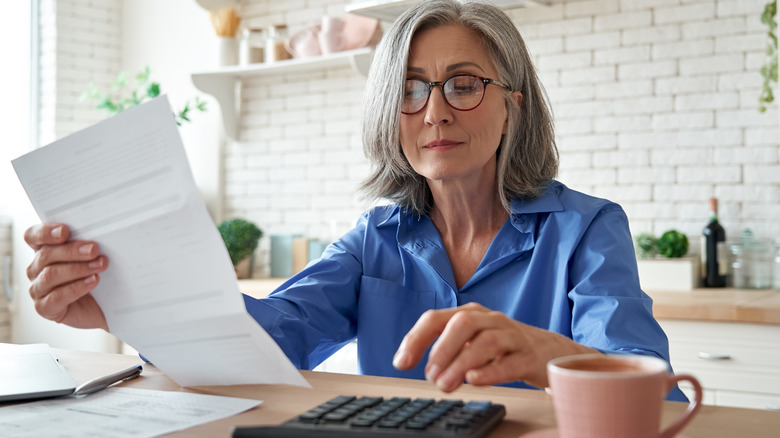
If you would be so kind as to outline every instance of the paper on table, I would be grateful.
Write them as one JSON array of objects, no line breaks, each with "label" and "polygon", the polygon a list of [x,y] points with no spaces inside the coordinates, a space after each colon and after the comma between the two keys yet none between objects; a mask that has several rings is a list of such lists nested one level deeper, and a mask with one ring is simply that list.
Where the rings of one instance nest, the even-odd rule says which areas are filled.
[{"label": "paper on table", "polygon": [[70,227],[73,239],[95,239],[110,262],[93,294],[103,310],[112,333],[139,351],[182,386],[278,383],[310,386],[273,340],[246,311],[230,259],[220,235],[199,196],[168,100],[164,96],[131,109],[14,160],[13,166],[41,221],[65,223]]},{"label": "paper on table", "polygon": [[237,414],[259,405],[261,401],[231,397],[129,388],[109,388],[100,392],[82,397],[71,397],[27,403],[0,408],[0,430],[3,437],[23,438],[54,437],[58,438],[97,436],[107,438],[133,438],[158,436]]}]

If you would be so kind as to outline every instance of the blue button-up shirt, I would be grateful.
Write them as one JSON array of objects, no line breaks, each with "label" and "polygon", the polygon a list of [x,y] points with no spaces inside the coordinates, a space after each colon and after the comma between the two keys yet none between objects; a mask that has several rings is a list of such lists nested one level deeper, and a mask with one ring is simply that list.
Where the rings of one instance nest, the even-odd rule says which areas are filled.
[{"label": "blue button-up shirt", "polygon": [[[511,200],[511,216],[501,228],[472,277],[458,290],[451,265],[438,231],[429,217],[418,217],[396,205],[377,207],[363,214],[354,228],[326,249],[323,255],[262,300],[245,297],[248,311],[276,341],[293,363],[301,369],[311,369],[344,345],[357,337],[359,369],[364,374],[423,379],[427,355],[412,371],[399,371],[392,366],[392,359],[403,337],[426,310],[449,308],[471,302],[499,311],[518,321],[567,336],[577,342],[606,353],[631,353],[657,356],[668,361],[668,339],[652,315],[652,301],[640,288],[637,267],[627,217],[619,205],[571,190],[559,182],[552,182],[543,195],[533,200]],[[677,388],[669,399],[685,399]]]}]

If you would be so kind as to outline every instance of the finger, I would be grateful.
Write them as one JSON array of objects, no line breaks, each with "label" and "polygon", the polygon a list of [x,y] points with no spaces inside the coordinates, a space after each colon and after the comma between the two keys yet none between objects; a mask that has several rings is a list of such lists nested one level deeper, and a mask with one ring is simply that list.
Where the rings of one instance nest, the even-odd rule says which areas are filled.
[{"label": "finger", "polygon": [[31,281],[37,277],[44,268],[53,264],[82,261],[87,262],[95,260],[99,254],[100,249],[97,243],[89,241],[74,241],[62,244],[41,246],[36,252],[33,260],[27,269],[27,276]]},{"label": "finger", "polygon": [[471,341],[478,332],[494,326],[486,316],[492,313],[502,315],[497,312],[492,312],[488,309],[480,305],[472,303],[457,307],[447,322],[439,337],[434,343],[429,356],[427,368],[442,368],[437,370],[433,370],[430,375],[426,374],[430,378],[435,379],[439,371],[448,365],[467,343]]},{"label": "finger", "polygon": [[502,319],[503,315],[497,312],[469,311],[463,311],[453,316],[441,336],[435,343],[431,351],[426,368],[426,378],[433,381],[445,392],[449,392],[457,388],[465,379],[466,370],[476,367],[481,367],[498,356],[506,353],[514,343],[511,337],[505,329],[506,325]]},{"label": "finger", "polygon": [[[446,366],[436,378],[435,382],[440,389],[446,392],[454,391],[463,381],[481,384],[480,378],[491,379],[489,375],[480,375],[476,377],[477,382],[472,382],[473,377],[468,374],[474,370],[481,370],[486,367],[499,366],[498,371],[505,371],[500,365],[504,357],[509,354],[518,353],[518,357],[524,357],[521,337],[516,332],[505,329],[487,329],[479,331],[467,345],[467,348],[462,348],[458,353]],[[507,372],[515,373],[511,376],[499,375],[493,378],[502,379],[489,384],[518,380],[515,376],[519,371],[515,369],[508,369]]]},{"label": "finger", "polygon": [[54,245],[66,242],[70,235],[69,229],[66,225],[57,223],[41,223],[33,226],[25,230],[24,237],[25,242],[32,248],[37,251],[42,245]]},{"label": "finger", "polygon": [[536,366],[536,361],[526,353],[517,351],[506,355],[500,356],[480,367],[475,367],[466,371],[465,380],[474,385],[492,385],[520,380],[531,382],[535,382],[539,380],[537,375]]},{"label": "finger", "polygon": [[413,368],[420,360],[427,349],[441,333],[449,320],[458,310],[458,308],[448,308],[450,309],[433,310],[429,310],[423,313],[412,328],[404,337],[394,357],[393,362],[394,367],[398,369],[405,370]]},{"label": "finger", "polygon": [[35,300],[35,307],[37,312],[45,318],[58,323],[62,322],[67,316],[71,305],[90,293],[96,287],[99,282],[99,276],[95,274],[82,279],[65,284],[53,290],[42,298]]},{"label": "finger", "polygon": [[[486,385],[521,380],[531,385],[541,388],[548,385],[546,365],[548,361],[556,357],[575,354],[588,353],[598,353],[598,351],[577,343],[562,335],[513,321],[516,327],[506,334],[502,334],[501,338],[515,342],[514,345],[500,343],[506,351],[504,354],[500,354],[492,361],[481,367],[476,367],[466,371],[465,379],[473,384]],[[479,344],[487,344],[490,342],[480,342]],[[492,354],[484,352],[481,354]]]},{"label": "finger", "polygon": [[90,276],[105,271],[108,266],[108,259],[104,256],[100,256],[93,260],[88,262],[70,263],[62,263],[50,265],[46,267],[35,277],[30,287],[30,295],[35,300],[40,300],[57,288],[76,281],[85,279]]}]

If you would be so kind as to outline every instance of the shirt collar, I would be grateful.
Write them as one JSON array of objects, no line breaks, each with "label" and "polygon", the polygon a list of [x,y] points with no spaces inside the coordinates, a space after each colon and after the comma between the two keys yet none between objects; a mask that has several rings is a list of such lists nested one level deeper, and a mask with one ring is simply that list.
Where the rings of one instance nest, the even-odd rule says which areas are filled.
[{"label": "shirt collar", "polygon": [[510,205],[510,215],[518,214],[541,213],[560,211],[565,210],[559,198],[562,188],[562,183],[553,180],[546,188],[542,195],[533,199],[522,199],[512,198]]}]

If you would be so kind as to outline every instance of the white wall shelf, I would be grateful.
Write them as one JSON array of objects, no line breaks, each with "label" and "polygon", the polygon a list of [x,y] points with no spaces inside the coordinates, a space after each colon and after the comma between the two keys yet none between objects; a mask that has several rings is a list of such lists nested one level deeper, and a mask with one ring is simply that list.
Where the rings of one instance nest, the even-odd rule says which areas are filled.
[{"label": "white wall shelf", "polygon": [[[376,18],[383,21],[392,21],[402,12],[411,6],[422,0],[365,0],[350,4],[345,7],[346,12]],[[492,0],[492,4],[503,9],[512,9],[524,7],[549,6],[551,0]]]},{"label": "white wall shelf", "polygon": [[[192,80],[196,88],[215,97],[221,108],[226,135],[232,139],[238,139],[238,117],[240,113],[240,85],[243,78],[275,75],[349,65],[362,75],[367,75],[373,50],[370,46],[358,49],[321,56],[281,61],[268,64],[261,63],[244,66],[230,66],[212,70],[193,73]],[[345,7],[346,12],[362,15],[385,21],[392,21],[403,11],[420,0],[365,0],[350,4]],[[511,9],[525,7],[549,6],[551,0],[493,0],[493,4],[503,9]]]},{"label": "white wall shelf", "polygon": [[298,58],[270,63],[261,63],[242,66],[228,66],[212,70],[197,72],[191,75],[193,83],[198,89],[215,97],[221,107],[223,122],[227,136],[232,139],[238,139],[238,117],[240,113],[240,86],[242,78],[281,75],[294,72],[310,71],[342,66],[350,66],[359,73],[366,76],[369,68],[373,49],[369,47],[364,48],[307,58]]}]

